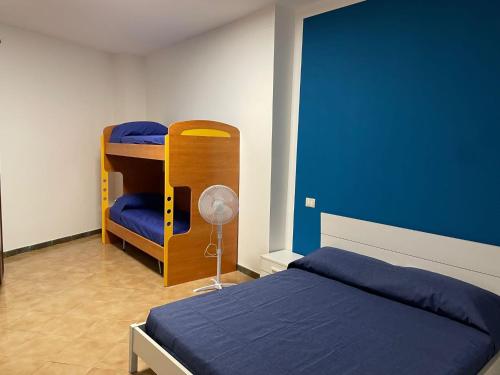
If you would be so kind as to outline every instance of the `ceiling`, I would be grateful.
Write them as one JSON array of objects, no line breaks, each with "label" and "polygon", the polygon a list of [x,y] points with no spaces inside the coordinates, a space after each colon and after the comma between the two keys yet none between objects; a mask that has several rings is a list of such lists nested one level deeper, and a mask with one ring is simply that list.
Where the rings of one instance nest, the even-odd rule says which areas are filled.
[{"label": "ceiling", "polygon": [[0,0],[0,23],[19,27],[106,51],[118,53],[146,54],[150,52],[238,19],[268,5],[275,4],[277,0]]}]

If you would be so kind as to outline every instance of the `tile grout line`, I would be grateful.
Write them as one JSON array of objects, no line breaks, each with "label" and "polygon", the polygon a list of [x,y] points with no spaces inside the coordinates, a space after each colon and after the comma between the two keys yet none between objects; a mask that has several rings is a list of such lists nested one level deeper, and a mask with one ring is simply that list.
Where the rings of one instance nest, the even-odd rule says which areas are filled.
[{"label": "tile grout line", "polygon": [[65,243],[84,238],[99,234],[101,233],[101,229],[98,229],[89,231],[52,240],[19,248],[7,251],[4,251],[4,257],[6,258],[17,255],[29,252],[46,248],[52,246]]}]

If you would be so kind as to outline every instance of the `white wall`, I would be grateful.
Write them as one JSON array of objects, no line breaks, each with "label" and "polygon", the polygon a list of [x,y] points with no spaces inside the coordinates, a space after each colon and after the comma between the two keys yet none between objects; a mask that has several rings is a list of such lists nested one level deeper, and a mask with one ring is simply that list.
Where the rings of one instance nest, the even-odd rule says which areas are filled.
[{"label": "white wall", "polygon": [[239,127],[241,134],[240,199],[239,264],[254,271],[259,270],[259,255],[267,252],[269,248],[271,167],[273,104],[274,35],[275,12],[274,6],[228,25],[153,54],[147,58],[147,106],[149,119],[165,123],[191,119],[209,119],[221,121]]},{"label": "white wall", "polygon": [[146,61],[144,57],[125,54],[117,54],[112,57],[114,68],[114,94],[115,106],[114,119],[115,123],[121,123],[131,121],[143,120],[146,119]]},{"label": "white wall", "polygon": [[294,33],[295,29],[295,12],[290,8],[282,6],[276,6],[275,39],[274,64],[273,118],[272,141],[272,167],[271,190],[270,231],[270,239],[269,250],[273,251],[287,248],[286,235],[287,205],[287,199],[289,192],[288,180],[289,170],[292,89]]},{"label": "white wall", "polygon": [[[114,124],[118,124],[131,121],[147,120],[146,91],[146,61],[145,57],[126,54],[116,54],[112,56],[114,79],[114,90],[113,94],[114,100]],[[123,177],[121,173],[117,172],[109,172],[109,201],[112,202],[117,198],[123,194]],[[104,124],[108,126],[113,124]]]},{"label": "white wall", "polygon": [[116,107],[113,101],[115,87],[112,55],[11,27],[0,25],[0,129],[0,155],[2,170],[2,199],[5,251],[99,228],[100,224],[99,205],[99,136],[103,126],[113,122],[113,113]]}]

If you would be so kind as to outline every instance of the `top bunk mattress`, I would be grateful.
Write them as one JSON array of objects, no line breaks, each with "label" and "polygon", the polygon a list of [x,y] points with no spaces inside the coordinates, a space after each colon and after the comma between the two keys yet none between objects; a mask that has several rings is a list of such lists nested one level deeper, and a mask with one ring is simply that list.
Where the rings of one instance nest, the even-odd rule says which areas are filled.
[{"label": "top bunk mattress", "polygon": [[[425,374],[442,375],[446,374],[465,375],[476,374],[498,352],[498,344],[490,333],[446,315],[432,312],[423,307],[391,298],[384,294],[369,291],[362,287],[363,281],[346,283],[339,281],[334,273],[325,273],[322,265],[310,267],[307,259],[291,269],[244,284],[151,309],[144,331],[194,374],[210,373],[218,375],[241,374],[331,374],[344,375],[365,374],[378,375],[395,374],[418,375]],[[339,274],[346,272],[369,278],[378,272],[366,272],[366,264],[362,261],[358,269],[345,270],[352,265],[338,257],[334,260],[339,266]],[[392,283],[396,291],[408,280],[394,279]]]},{"label": "top bunk mattress", "polygon": [[165,143],[165,136],[163,135],[137,135],[133,136],[125,136],[121,138],[121,142],[119,143],[130,144],[143,144],[160,145],[164,145]]},{"label": "top bunk mattress", "polygon": [[163,145],[165,142],[165,137],[168,133],[168,128],[160,123],[145,121],[137,121],[135,122],[128,122],[115,126],[112,131],[109,142],[112,143],[135,144],[144,144]]}]

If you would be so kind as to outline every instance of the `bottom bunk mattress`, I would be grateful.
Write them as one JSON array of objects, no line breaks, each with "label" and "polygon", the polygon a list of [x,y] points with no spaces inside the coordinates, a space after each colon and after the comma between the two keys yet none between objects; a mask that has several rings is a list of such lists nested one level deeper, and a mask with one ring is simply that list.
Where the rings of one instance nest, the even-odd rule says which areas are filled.
[{"label": "bottom bunk mattress", "polygon": [[[127,194],[117,199],[115,203],[110,209],[110,219],[116,223],[162,246],[164,245],[164,198],[162,194],[148,193],[140,193],[136,194]],[[187,232],[190,228],[189,213],[177,209],[174,213],[174,219],[173,234],[179,234]]]},{"label": "bottom bunk mattress", "polygon": [[[406,289],[404,284],[412,284],[411,277],[384,281],[378,292],[366,290],[362,283],[350,280],[348,284],[338,281],[335,273],[324,272],[321,260],[317,267],[309,267],[307,261],[296,267],[255,281],[151,309],[145,327],[145,332],[194,374],[230,375],[235,374],[321,374],[352,375],[359,374],[382,375],[394,374],[417,375],[425,374],[442,375],[446,374],[465,375],[476,374],[498,351],[498,336],[494,339],[489,332],[474,326],[480,319],[472,313],[474,318],[459,320],[447,306],[440,306],[439,313],[429,311],[428,306],[419,305],[425,298],[412,292],[407,300],[396,296],[402,290],[418,290],[411,285]],[[337,258],[338,273],[351,272],[355,278],[371,277],[378,272],[368,271],[363,261],[357,269],[346,270],[350,265]],[[396,291],[392,297],[386,291],[388,284]],[[487,312],[499,306],[482,306]],[[422,286],[424,292],[432,289],[424,282]],[[479,307],[481,298],[473,297],[475,303]],[[434,304],[439,298],[431,298]],[[472,294],[465,290],[465,295]]]}]

